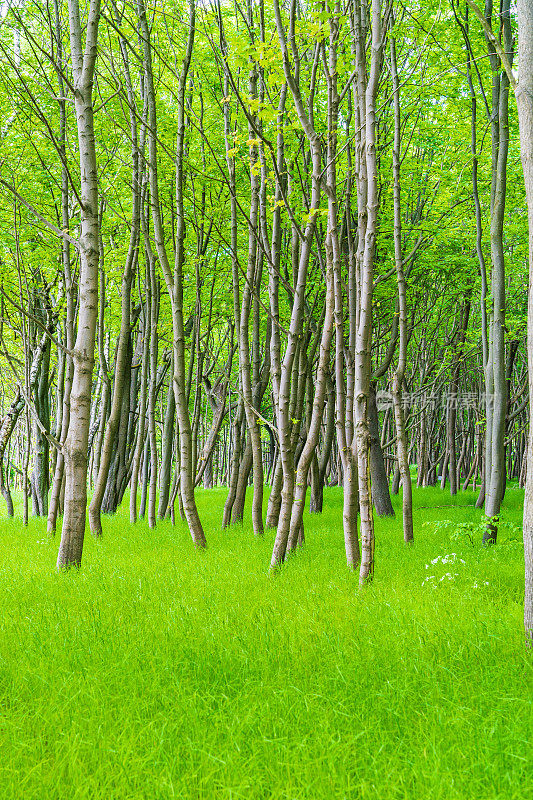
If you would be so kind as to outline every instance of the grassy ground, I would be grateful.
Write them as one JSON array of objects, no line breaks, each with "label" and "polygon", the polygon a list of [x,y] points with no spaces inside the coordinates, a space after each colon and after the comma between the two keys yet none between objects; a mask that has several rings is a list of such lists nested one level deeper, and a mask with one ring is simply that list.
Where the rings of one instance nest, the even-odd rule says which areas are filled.
[{"label": "grassy ground", "polygon": [[[465,535],[458,542],[434,523],[450,518],[456,524],[480,520],[471,492],[452,500],[438,489],[416,490],[415,547],[403,548],[399,520],[378,520],[375,585],[361,593],[344,566],[340,490],[327,490],[324,515],[306,519],[307,546],[274,578],[267,574],[273,535],[255,541],[249,523],[222,533],[219,529],[224,492],[216,490],[198,495],[209,542],[207,553],[196,553],[184,528],[162,524],[152,533],[144,523],[130,527],[125,510],[105,522],[102,542],[87,539],[81,574],[57,575],[54,570],[58,542],[46,539],[44,523],[33,521],[25,531],[18,520],[0,519],[0,798],[32,800],[116,800],[184,798],[285,798],[342,798],[461,800],[533,797],[533,666],[522,649],[523,557],[517,531],[505,530],[496,548],[473,547]],[[505,519],[520,523],[522,493],[507,491]]]}]

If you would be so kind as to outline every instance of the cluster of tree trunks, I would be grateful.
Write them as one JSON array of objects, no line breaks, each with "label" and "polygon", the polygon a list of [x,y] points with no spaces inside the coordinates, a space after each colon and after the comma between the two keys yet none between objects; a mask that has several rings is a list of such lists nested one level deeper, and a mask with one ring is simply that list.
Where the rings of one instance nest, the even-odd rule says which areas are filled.
[{"label": "cluster of tree trunks", "polygon": [[[13,515],[12,485],[19,484],[35,515],[45,516],[52,535],[62,514],[58,569],[81,565],[89,488],[89,525],[94,536],[103,535],[102,514],[115,513],[129,488],[130,520],[146,516],[149,527],[175,515],[175,501],[197,547],[207,544],[195,497],[195,486],[228,485],[222,526],[242,521],[248,486],[254,535],[276,528],[270,568],[276,569],[305,541],[304,508],[321,513],[324,485],[342,485],[345,558],[364,586],[374,575],[374,515],[394,515],[391,495],[402,490],[403,541],[414,539],[411,467],[416,466],[418,486],[448,485],[452,495],[473,485],[487,519],[484,543],[497,542],[499,515],[508,478],[525,486],[526,632],[533,641],[533,449],[528,398],[533,394],[533,300],[528,301],[528,344],[507,334],[505,220],[509,142],[509,93],[516,92],[530,232],[530,287],[533,280],[533,176],[532,172],[533,14],[529,0],[518,0],[519,81],[512,71],[514,47],[510,0],[494,15],[492,5],[452,5],[465,50],[466,87],[471,103],[472,204],[476,231],[471,243],[480,270],[455,290],[435,282],[421,311],[410,295],[412,270],[431,237],[422,223],[435,217],[435,193],[426,179],[404,187],[404,159],[417,126],[403,110],[403,84],[412,54],[397,39],[400,4],[378,0],[325,3],[317,36],[301,34],[303,10],[295,0],[285,8],[274,0],[271,28],[262,2],[236,6],[246,46],[236,49],[233,16],[220,4],[208,11],[189,1],[186,21],[169,34],[176,60],[165,58],[144,0],[127,11],[113,4],[105,17],[97,0],[81,11],[77,0],[68,0],[68,26],[57,3],[48,8],[51,64],[55,73],[58,131],[45,122],[58,158],[54,224],[3,178],[14,204],[18,286],[5,297],[22,315],[20,334],[25,360],[23,369],[4,344],[1,354],[16,375],[17,391],[0,422],[0,491]],[[117,87],[128,154],[129,209],[110,233],[108,199],[102,185],[96,113],[102,75]],[[41,268],[23,269],[19,251],[21,208],[31,213],[59,240],[57,273],[50,281]],[[482,100],[491,136],[490,255],[484,252],[479,180],[478,96]],[[120,311],[116,336],[109,333],[108,259],[119,273]],[[491,76],[477,66],[472,33],[474,21],[482,30]],[[220,146],[206,121],[205,105],[213,93],[220,108]],[[198,33],[216,68],[211,86],[197,64]],[[172,149],[163,123],[165,91],[172,97]],[[390,222],[390,260],[380,237],[386,201]],[[228,305],[220,303],[218,268],[225,263]],[[423,171],[434,156],[430,150],[418,150],[413,162]],[[31,27],[16,9],[17,31],[31,41]],[[469,333],[479,322],[482,348],[472,348]],[[104,24],[116,47],[105,51],[99,30]],[[275,41],[279,69],[270,72],[267,57]],[[27,102],[40,121],[48,119],[30,93]],[[15,58],[10,66],[24,87],[24,70]],[[390,175],[384,180],[382,162],[390,158]],[[20,416],[26,428],[13,436]],[[168,160],[173,182],[169,200]],[[75,144],[78,164],[69,160]]]}]

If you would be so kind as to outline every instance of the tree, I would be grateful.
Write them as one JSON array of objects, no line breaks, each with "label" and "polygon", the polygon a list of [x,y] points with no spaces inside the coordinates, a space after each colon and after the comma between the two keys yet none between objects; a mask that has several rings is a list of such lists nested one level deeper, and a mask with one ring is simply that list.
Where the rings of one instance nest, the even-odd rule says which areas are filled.
[{"label": "tree", "polygon": [[97,321],[98,271],[100,244],[100,226],[98,202],[98,181],[94,125],[93,84],[97,54],[98,30],[100,18],[100,0],[92,0],[88,10],[85,39],[83,43],[80,10],[77,0],[69,0],[68,7],[73,80],[73,90],[78,136],[80,167],[80,204],[81,232],[79,240],[80,269],[79,286],[79,310],[78,327],[72,355],[74,365],[70,403],[70,420],[64,446],[65,466],[65,504],[61,540],[57,563],[58,569],[81,566],[87,499],[87,460],[95,338]]}]

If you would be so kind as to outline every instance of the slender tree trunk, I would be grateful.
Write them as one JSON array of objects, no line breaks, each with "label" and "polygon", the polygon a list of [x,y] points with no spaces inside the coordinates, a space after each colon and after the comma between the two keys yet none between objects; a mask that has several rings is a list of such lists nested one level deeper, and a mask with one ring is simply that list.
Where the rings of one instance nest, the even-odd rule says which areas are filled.
[{"label": "slender tree trunk", "polygon": [[523,527],[525,566],[525,587],[524,620],[526,643],[529,648],[533,648],[533,4],[528,0],[518,0],[518,52],[520,68],[519,82],[516,88],[520,134],[521,156],[525,183],[528,212],[529,236],[529,283],[527,340],[529,399],[529,435],[527,447],[527,469],[524,504]]},{"label": "slender tree trunk", "polygon": [[[284,561],[289,533],[294,490],[294,454],[292,446],[290,410],[290,386],[294,359],[298,348],[305,298],[307,275],[316,226],[316,215],[320,201],[320,187],[322,168],[321,143],[305,109],[297,80],[292,72],[285,30],[283,24],[278,0],[274,0],[274,11],[278,36],[281,48],[285,78],[293,97],[300,124],[306,136],[311,150],[312,172],[312,187],[309,207],[310,211],[300,249],[293,304],[285,354],[279,369],[276,365],[273,370],[274,392],[278,398],[276,408],[283,473],[282,499],[276,536],[271,561],[271,568],[275,568]],[[294,13],[294,7],[291,12],[291,18]]]},{"label": "slender tree trunk", "polygon": [[236,497],[242,446],[242,434],[241,430],[244,416],[244,410],[242,401],[241,399],[232,425],[233,437],[233,449],[231,461],[229,468],[229,483],[228,494],[223,511],[222,528],[230,527],[232,517],[232,512]]},{"label": "slender tree trunk", "polygon": [[149,123],[148,154],[150,193],[155,245],[171,301],[173,333],[174,368],[173,381],[179,430],[180,454],[180,492],[185,516],[191,536],[196,546],[205,547],[206,541],[195,500],[192,432],[186,387],[185,350],[185,340],[183,310],[183,272],[185,257],[185,223],[183,189],[184,144],[185,136],[185,93],[194,40],[196,15],[194,0],[190,0],[189,11],[188,36],[176,93],[177,120],[176,167],[176,221],[174,269],[171,268],[166,249],[159,195],[157,156],[157,121],[150,34],[143,0],[139,0],[138,7],[139,21],[144,49],[144,64]]},{"label": "slender tree trunk", "polygon": [[158,469],[158,460],[156,418],[157,393],[158,325],[160,301],[160,293],[159,282],[156,277],[154,260],[150,256],[149,263],[151,286],[151,303],[150,324],[151,328],[150,341],[150,378],[148,390],[148,439],[150,450],[150,475],[147,512],[148,524],[151,529],[156,528],[156,500]]},{"label": "slender tree trunk", "polygon": [[316,457],[316,470],[312,472],[311,487],[310,513],[321,513],[323,508],[323,492],[327,467],[330,460],[335,430],[335,393],[330,376],[328,379],[328,399],[326,413],[326,424],[322,449],[320,458]]},{"label": "slender tree trunk", "polygon": [[357,456],[362,555],[360,569],[360,585],[364,584],[373,579],[374,565],[374,530],[370,483],[368,404],[370,385],[370,353],[372,330],[372,307],[374,262],[376,241],[378,205],[379,201],[378,192],[376,142],[376,100],[382,59],[383,41],[380,0],[372,0],[372,38],[370,72],[365,99],[366,112],[365,121],[365,143],[367,190],[367,218],[364,249],[361,265],[359,323],[356,337],[354,362],[355,372],[354,410],[356,436],[352,445],[353,455]]},{"label": "slender tree trunk", "polygon": [[86,519],[87,493],[87,456],[97,311],[99,247],[98,181],[93,114],[92,89],[97,50],[98,28],[100,16],[100,0],[91,0],[86,26],[85,46],[82,45],[82,32],[78,0],[68,0],[70,37],[73,75],[75,88],[74,102],[78,134],[81,183],[81,233],[79,243],[80,260],[79,277],[79,320],[73,355],[74,366],[71,399],[70,423],[65,444],[65,500],[62,533],[57,562],[58,569],[81,566]]},{"label": "slender tree trunk", "polygon": [[160,491],[158,509],[158,517],[160,520],[165,518],[169,502],[171,486],[171,476],[172,456],[174,440],[175,398],[171,375],[167,398],[163,428],[162,441],[162,449],[160,475]]},{"label": "slender tree trunk", "polygon": [[101,514],[101,508],[110,468],[113,449],[122,411],[122,405],[124,393],[127,363],[128,357],[131,357],[130,341],[131,327],[130,315],[131,295],[131,275],[125,276],[122,282],[122,300],[121,325],[118,342],[115,369],[115,376],[110,414],[106,425],[98,473],[89,509],[89,522],[92,534],[100,537],[102,533]]},{"label": "slender tree trunk", "polygon": [[21,412],[24,407],[24,398],[19,393],[2,419],[0,417],[0,492],[3,496],[7,506],[7,514],[12,517],[14,514],[14,510],[12,498],[8,480],[6,480],[3,463],[5,452]]},{"label": "slender tree trunk", "polygon": [[138,420],[137,424],[138,428],[132,467],[132,472],[130,486],[130,522],[134,524],[137,520],[137,493],[139,474],[145,439],[146,412],[147,408],[148,375],[150,337],[149,314],[150,312],[148,302],[144,306],[142,327],[143,333],[143,347],[141,377],[141,392],[140,396]]},{"label": "slender tree trunk", "polygon": [[233,503],[231,520],[232,524],[241,523],[243,522],[245,502],[246,498],[246,490],[248,486],[250,473],[252,469],[253,461],[253,457],[252,448],[248,432],[246,436],[246,445],[244,449],[242,458],[239,465],[236,487],[234,503]]},{"label": "slender tree trunk", "polygon": [[393,145],[394,209],[394,249],[398,299],[398,321],[399,343],[398,363],[392,379],[392,392],[396,435],[397,465],[402,484],[402,518],[404,542],[409,543],[413,541],[412,487],[408,453],[405,419],[402,401],[402,390],[407,360],[407,327],[408,321],[406,284],[402,256],[400,167],[401,129],[400,106],[400,90],[397,69],[395,39],[391,36],[391,60],[394,100],[394,141]]},{"label": "slender tree trunk", "polygon": [[[253,403],[249,337],[249,322],[252,303],[252,289],[256,284],[256,272],[258,268],[258,258],[256,236],[259,208],[259,171],[258,150],[256,144],[251,144],[249,148],[250,165],[251,197],[247,272],[243,289],[238,332],[240,373],[245,413],[249,436],[249,447],[251,451],[253,478],[252,522],[255,535],[263,535],[264,531],[262,512],[264,479],[262,462],[261,431]],[[257,76],[253,67],[249,81],[250,96],[257,98]],[[254,142],[254,131],[250,125],[249,130],[250,141]],[[258,342],[253,344],[258,350]]]},{"label": "slender tree trunk", "polygon": [[[490,520],[483,537],[484,544],[495,544],[497,536],[497,523],[496,518],[499,514],[505,481],[504,444],[506,410],[505,329],[505,267],[503,233],[506,193],[507,163],[509,140],[508,102],[509,78],[500,66],[499,60],[494,53],[491,58],[493,73],[493,116],[493,178],[491,202],[491,258],[492,264],[490,332],[486,388],[487,404],[487,444],[485,466],[485,514]],[[512,36],[510,18],[510,0],[504,0],[500,15],[503,29],[503,48],[512,61]]]},{"label": "slender tree trunk", "polygon": [[121,417],[128,364],[131,354],[131,297],[132,285],[137,266],[140,230],[141,198],[140,154],[138,145],[137,122],[134,97],[129,68],[128,52],[125,40],[121,36],[120,43],[124,68],[124,74],[130,111],[130,127],[132,151],[132,208],[129,246],[121,282],[121,323],[117,347],[114,384],[110,415],[106,426],[98,472],[89,510],[89,521],[92,533],[97,536],[102,535],[101,514],[102,502],[108,478],[114,446]]},{"label": "slender tree trunk", "polygon": [[390,496],[389,483],[380,440],[378,414],[375,389],[371,384],[369,393],[368,416],[370,443],[370,470],[372,485],[372,498],[377,515],[381,517],[395,516]]}]

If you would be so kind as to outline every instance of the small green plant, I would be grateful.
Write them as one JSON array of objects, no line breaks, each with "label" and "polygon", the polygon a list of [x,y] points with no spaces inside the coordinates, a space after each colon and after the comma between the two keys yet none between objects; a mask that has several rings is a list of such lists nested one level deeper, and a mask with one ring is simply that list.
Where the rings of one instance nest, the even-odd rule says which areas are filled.
[{"label": "small green plant", "polygon": [[484,533],[490,525],[495,526],[499,532],[504,531],[508,533],[508,539],[512,541],[516,541],[521,539],[521,531],[518,525],[506,520],[502,521],[498,515],[491,517],[484,515],[478,520],[461,522],[448,519],[435,522],[427,522],[423,524],[426,526],[432,526],[435,533],[447,533],[451,542],[462,542],[466,539],[473,548],[477,542],[482,542]]}]

